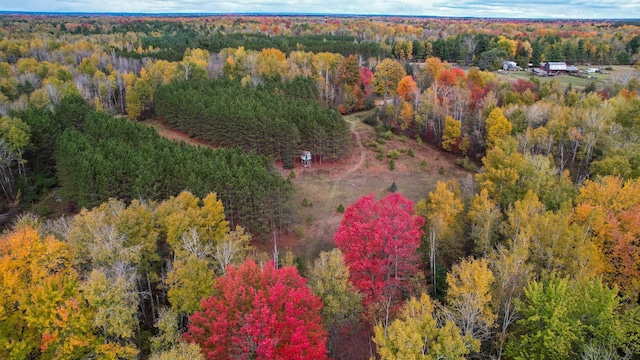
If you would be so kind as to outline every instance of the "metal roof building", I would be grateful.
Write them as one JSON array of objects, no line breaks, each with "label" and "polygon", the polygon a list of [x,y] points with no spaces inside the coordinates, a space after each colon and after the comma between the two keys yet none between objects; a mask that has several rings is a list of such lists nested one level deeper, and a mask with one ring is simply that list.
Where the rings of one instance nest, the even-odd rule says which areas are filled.
[{"label": "metal roof building", "polygon": [[552,72],[566,72],[567,70],[567,64],[564,62],[544,62],[542,63],[541,64],[541,68],[549,73]]}]

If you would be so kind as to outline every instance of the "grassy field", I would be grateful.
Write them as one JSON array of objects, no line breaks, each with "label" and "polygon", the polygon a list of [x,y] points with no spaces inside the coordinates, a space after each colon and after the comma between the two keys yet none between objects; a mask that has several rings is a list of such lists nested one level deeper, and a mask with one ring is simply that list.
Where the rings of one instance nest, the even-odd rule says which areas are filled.
[{"label": "grassy field", "polygon": [[[341,203],[345,208],[362,196],[372,194],[378,199],[388,195],[391,184],[395,182],[399,193],[415,202],[427,196],[429,192],[435,188],[437,181],[460,180],[471,175],[455,165],[456,157],[425,144],[420,144],[415,140],[395,136],[379,145],[385,155],[382,159],[376,159],[377,152],[375,147],[369,146],[359,147],[355,141],[352,156],[340,164],[314,165],[309,169],[296,168],[294,211],[294,218],[291,228],[297,230],[288,236],[285,248],[292,250],[294,254],[307,259],[315,258],[320,251],[325,251],[335,247],[333,237],[339,226],[343,216],[336,210]],[[369,145],[375,138],[375,133],[373,128],[360,122],[362,115],[352,115],[347,117],[347,121],[352,125],[355,140],[357,132],[362,144]],[[389,170],[389,159],[386,155],[390,150],[398,150],[401,154],[395,161],[395,170]],[[412,148],[413,156],[408,153]]]},{"label": "grassy field", "polygon": [[[582,90],[592,82],[595,82],[598,90],[602,89],[603,87],[616,79],[621,73],[630,71],[638,75],[638,70],[637,70],[630,66],[623,66],[619,65],[610,67],[614,70],[604,70],[606,66],[600,67],[604,73],[600,74],[589,74],[590,78],[566,75],[552,76],[535,76],[541,83],[550,82],[555,80],[559,82],[562,87],[565,88],[571,84],[576,90]],[[515,71],[497,75],[499,79],[513,81],[519,79],[529,80],[533,75],[528,71]],[[579,66],[578,68],[583,72],[587,67],[585,66]]]}]

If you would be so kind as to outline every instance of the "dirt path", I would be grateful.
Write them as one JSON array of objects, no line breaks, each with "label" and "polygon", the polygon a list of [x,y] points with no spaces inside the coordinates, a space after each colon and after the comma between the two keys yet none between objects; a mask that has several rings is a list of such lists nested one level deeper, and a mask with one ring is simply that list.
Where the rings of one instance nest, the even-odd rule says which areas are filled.
[{"label": "dirt path", "polygon": [[365,149],[361,139],[360,133],[356,130],[359,123],[358,119],[352,116],[350,116],[344,119],[349,122],[350,126],[350,132],[354,134],[356,139],[360,155],[360,158],[357,164],[347,170],[335,178],[335,182],[341,180],[350,174],[360,169],[364,165],[365,161]]}]

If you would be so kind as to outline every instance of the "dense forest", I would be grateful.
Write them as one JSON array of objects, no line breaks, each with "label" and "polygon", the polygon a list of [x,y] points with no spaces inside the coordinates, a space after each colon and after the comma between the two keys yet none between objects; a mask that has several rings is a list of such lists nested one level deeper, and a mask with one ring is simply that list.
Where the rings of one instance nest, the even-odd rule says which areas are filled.
[{"label": "dense forest", "polygon": [[[283,161],[286,168],[292,168],[301,148],[307,149],[319,159],[335,160],[341,158],[350,148],[350,140],[347,127],[338,112],[325,108],[315,100],[316,87],[313,82],[297,78],[290,82],[286,82],[278,86],[268,86],[252,89],[241,86],[239,82],[224,81],[215,81],[207,83],[199,83],[192,81],[175,82],[161,87],[156,91],[154,99],[156,113],[169,125],[216,146],[231,148],[237,147],[247,151],[251,151]],[[305,95],[312,98],[307,100],[300,98]]]},{"label": "dense forest", "polygon": [[[260,16],[36,16],[0,15],[0,180],[4,229],[0,244],[0,357],[10,359],[532,359],[639,359],[640,350],[640,27],[638,23],[609,21],[555,21],[394,17]],[[424,186],[423,197],[412,202],[394,188],[382,199],[366,193],[334,214],[341,222],[329,241],[332,250],[312,254],[278,251],[278,243],[302,223],[293,200],[296,190],[295,171],[285,179],[276,167],[293,168],[301,150],[310,150],[319,162],[341,162],[356,148],[343,115],[367,110],[362,126],[376,135],[362,147],[379,149],[393,136],[406,143],[427,144],[444,156],[455,157],[468,176]],[[577,74],[539,77],[528,70],[498,73],[505,59],[529,70],[546,61],[563,61],[581,68]],[[166,125],[212,146],[193,146],[163,138],[139,119],[161,119]],[[53,196],[56,212],[40,204]],[[586,74],[586,67],[598,67],[596,75]]]}]

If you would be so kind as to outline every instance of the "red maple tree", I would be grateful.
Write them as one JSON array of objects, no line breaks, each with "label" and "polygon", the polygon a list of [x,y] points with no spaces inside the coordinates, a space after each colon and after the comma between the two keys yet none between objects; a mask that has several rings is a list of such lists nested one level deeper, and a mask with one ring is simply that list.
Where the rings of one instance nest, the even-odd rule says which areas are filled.
[{"label": "red maple tree", "polygon": [[322,307],[321,301],[306,285],[306,280],[300,276],[295,268],[289,267],[276,269],[271,261],[261,268],[251,260],[247,260],[237,268],[229,267],[225,276],[219,277],[214,287],[216,295],[201,301],[201,310],[191,315],[188,330],[183,337],[188,341],[198,343],[206,357],[212,359],[327,359],[326,341],[327,335],[322,326],[322,321],[319,312]]},{"label": "red maple tree", "polygon": [[346,209],[343,220],[334,237],[338,248],[343,252],[345,262],[350,272],[350,279],[356,288],[365,295],[364,300],[366,305],[377,301],[384,295],[389,295],[389,291],[398,292],[408,285],[410,279],[419,272],[419,257],[416,252],[419,246],[422,233],[421,228],[425,220],[413,214],[413,201],[408,200],[398,193],[394,193],[376,202],[372,194],[362,197]]}]

